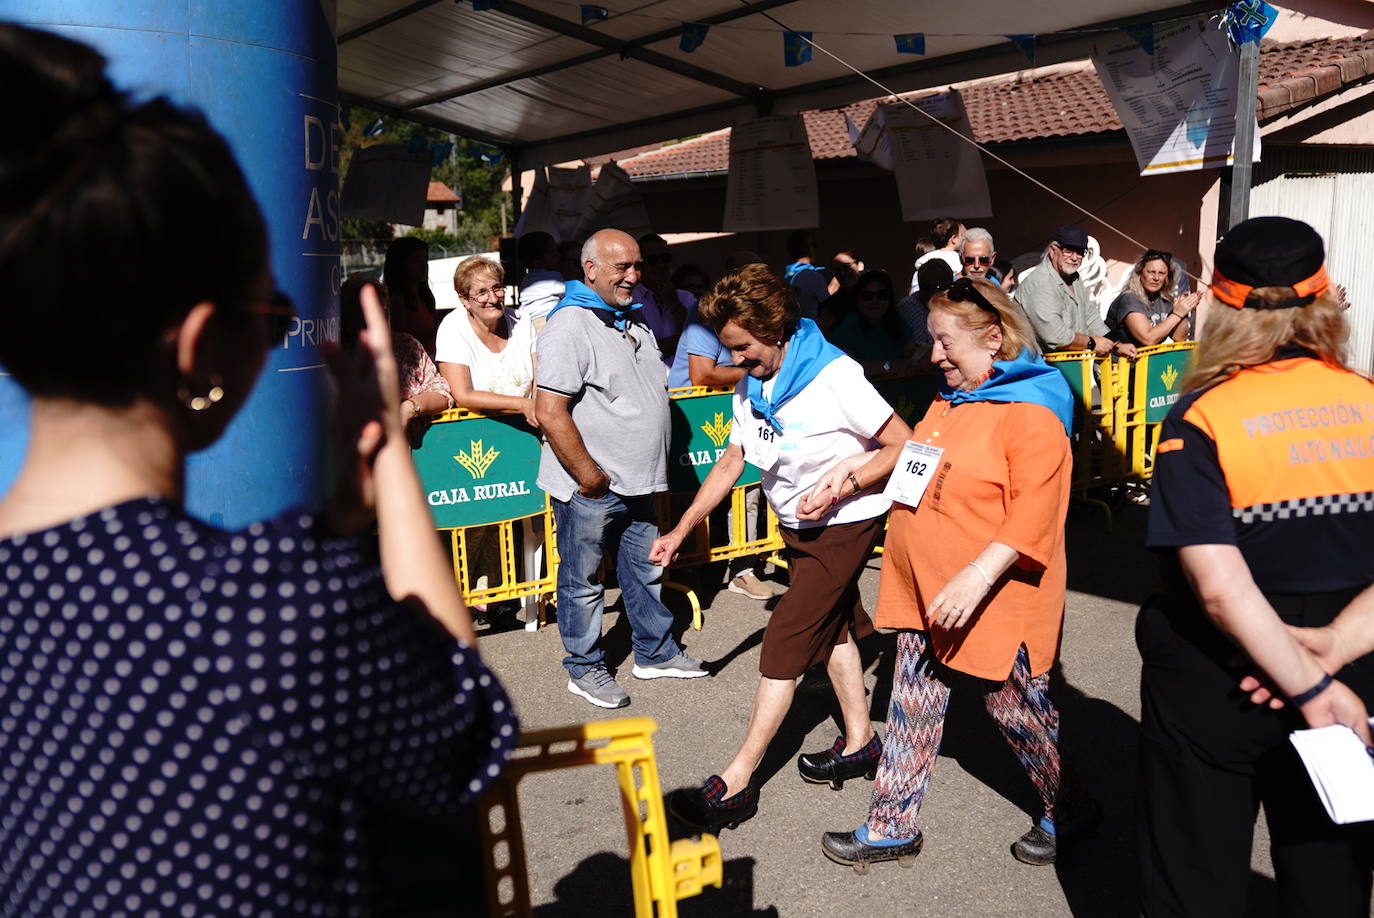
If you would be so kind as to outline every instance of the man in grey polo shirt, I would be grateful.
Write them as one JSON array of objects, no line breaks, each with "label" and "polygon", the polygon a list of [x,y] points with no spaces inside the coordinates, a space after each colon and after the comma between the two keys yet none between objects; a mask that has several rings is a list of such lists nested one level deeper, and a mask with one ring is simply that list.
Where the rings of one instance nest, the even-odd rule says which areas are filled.
[{"label": "man in grey polo shirt", "polygon": [[1100,357],[1114,353],[1134,358],[1136,351],[1132,344],[1115,342],[1110,338],[1100,308],[1090,296],[1079,273],[1088,245],[1087,233],[1078,225],[1066,225],[1058,227],[1038,267],[1028,275],[1024,275],[1013,296],[1030,321],[1043,351],[1091,349]]},{"label": "man in grey polo shirt", "polygon": [[550,313],[538,340],[536,413],[546,438],[537,482],[551,497],[560,562],[557,586],[558,624],[567,655],[563,662],[569,674],[568,690],[603,708],[628,706],[630,698],[608,672],[600,642],[605,593],[596,576],[604,555],[615,551],[617,573],[631,629],[636,678],[693,678],[707,675],[700,661],[688,656],[671,636],[672,616],[660,600],[662,569],[646,560],[658,530],[652,495],[666,489],[670,425],[664,366],[655,339],[631,297],[640,272],[640,250],[633,237],[617,230],[602,230],[588,239],[581,252],[585,282],[568,281],[564,297]]}]

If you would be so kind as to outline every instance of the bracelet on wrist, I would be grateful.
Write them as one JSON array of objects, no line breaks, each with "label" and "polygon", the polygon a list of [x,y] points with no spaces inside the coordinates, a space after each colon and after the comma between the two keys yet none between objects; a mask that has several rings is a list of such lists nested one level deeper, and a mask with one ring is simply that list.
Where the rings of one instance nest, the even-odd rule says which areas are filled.
[{"label": "bracelet on wrist", "polygon": [[1296,707],[1300,707],[1313,700],[1330,686],[1333,681],[1333,676],[1329,674],[1325,674],[1315,685],[1303,692],[1290,696],[1290,700]]},{"label": "bracelet on wrist", "polygon": [[862,488],[856,476],[853,472],[848,472],[847,478],[854,488],[854,494],[859,493],[862,489]]},{"label": "bracelet on wrist", "polygon": [[993,587],[993,581],[983,567],[975,561],[970,561],[969,566],[973,567],[983,578],[988,588]]}]

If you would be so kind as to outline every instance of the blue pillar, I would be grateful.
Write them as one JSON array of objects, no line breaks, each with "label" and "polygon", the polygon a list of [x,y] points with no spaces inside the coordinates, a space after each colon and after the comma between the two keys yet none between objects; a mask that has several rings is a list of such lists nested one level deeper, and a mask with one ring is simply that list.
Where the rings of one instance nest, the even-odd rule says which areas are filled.
[{"label": "blue pillar", "polygon": [[[337,71],[331,0],[0,0],[0,18],[59,33],[97,48],[108,58],[113,82],[142,99],[160,94],[203,111],[234,149],[268,223],[272,267],[279,287],[291,297],[301,318],[273,347],[251,398],[217,444],[190,459],[186,502],[191,512],[215,524],[234,528],[321,496],[327,465],[326,375],[321,345],[338,339],[339,252]],[[0,492],[8,488],[23,458],[27,413],[22,392],[6,377],[0,376]]]}]

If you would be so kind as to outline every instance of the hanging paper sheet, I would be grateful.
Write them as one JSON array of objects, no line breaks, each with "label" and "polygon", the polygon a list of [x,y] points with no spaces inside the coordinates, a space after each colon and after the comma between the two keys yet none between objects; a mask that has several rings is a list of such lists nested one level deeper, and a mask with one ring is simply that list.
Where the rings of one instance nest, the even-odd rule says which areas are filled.
[{"label": "hanging paper sheet", "polygon": [[573,238],[584,238],[601,229],[613,227],[638,238],[652,231],[643,197],[627,172],[612,161],[603,165],[588,198],[587,204]]},{"label": "hanging paper sheet", "polygon": [[781,230],[815,227],[820,223],[816,172],[803,119],[800,115],[777,115],[736,124],[731,132],[726,201],[723,229],[728,232]]},{"label": "hanging paper sheet", "polygon": [[860,155],[879,162],[885,146],[895,173],[904,220],[910,222],[927,221],[952,213],[965,220],[993,215],[981,153],[967,138],[972,138],[972,130],[959,93],[953,90],[911,100],[917,107],[962,136],[957,136],[905,104],[884,104],[876,108],[859,140]]},{"label": "hanging paper sheet", "polygon": [[[1239,58],[1223,29],[1201,17],[1156,25],[1151,55],[1137,38],[1123,37],[1118,41],[1096,45],[1091,59],[1133,146],[1142,176],[1231,165],[1235,130]],[[1260,159],[1259,130],[1255,130],[1253,159]]]},{"label": "hanging paper sheet", "polygon": [[341,195],[340,204],[343,216],[414,226],[419,226],[423,222],[431,165],[431,155],[428,147],[412,153],[403,145],[375,145],[357,151],[353,154]]}]

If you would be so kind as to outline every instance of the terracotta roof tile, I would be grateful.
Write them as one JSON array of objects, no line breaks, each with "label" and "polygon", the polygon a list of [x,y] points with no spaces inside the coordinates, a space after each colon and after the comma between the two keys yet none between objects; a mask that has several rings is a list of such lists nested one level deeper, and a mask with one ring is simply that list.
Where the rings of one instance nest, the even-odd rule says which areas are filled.
[{"label": "terracotta roof tile", "polygon": [[428,189],[426,199],[427,202],[459,202],[461,199],[452,189],[440,182],[434,181],[428,182]]},{"label": "terracotta roof tile", "polygon": [[[1122,130],[1122,125],[1091,65],[1085,62],[1077,69],[1060,69],[1040,75],[985,81],[961,88],[975,139],[983,143],[1000,143],[1059,137],[1081,136]],[[1373,32],[1350,38],[1326,38],[1284,43],[1264,43],[1260,59],[1258,104],[1262,121],[1374,73],[1374,36]],[[631,176],[642,178],[697,173],[724,173],[728,165],[729,132],[727,128],[619,161]],[[856,156],[845,126],[845,115],[862,128],[880,100],[868,99],[838,109],[803,112],[814,159],[836,159]]]}]

